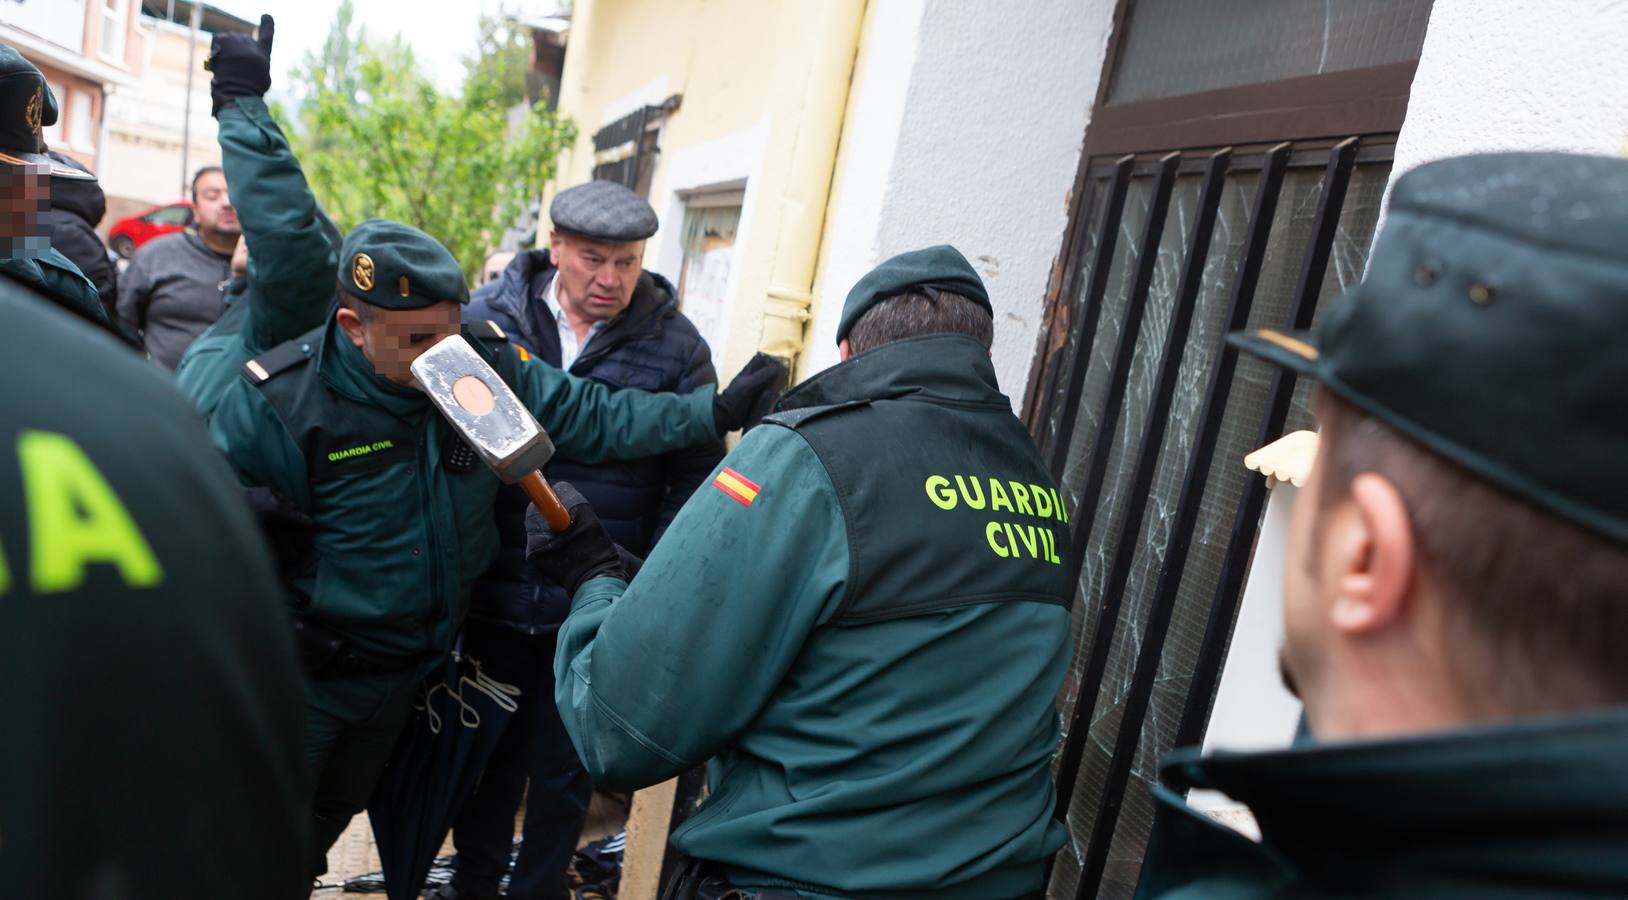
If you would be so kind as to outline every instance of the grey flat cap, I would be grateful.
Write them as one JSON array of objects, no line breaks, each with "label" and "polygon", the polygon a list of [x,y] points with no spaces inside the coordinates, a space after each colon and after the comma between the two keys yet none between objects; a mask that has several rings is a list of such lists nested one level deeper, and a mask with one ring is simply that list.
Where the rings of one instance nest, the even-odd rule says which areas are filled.
[{"label": "grey flat cap", "polygon": [[609,181],[594,181],[563,191],[556,196],[550,207],[550,215],[554,228],[609,242],[625,242],[643,240],[654,234],[659,224],[655,212],[647,201],[623,185]]}]

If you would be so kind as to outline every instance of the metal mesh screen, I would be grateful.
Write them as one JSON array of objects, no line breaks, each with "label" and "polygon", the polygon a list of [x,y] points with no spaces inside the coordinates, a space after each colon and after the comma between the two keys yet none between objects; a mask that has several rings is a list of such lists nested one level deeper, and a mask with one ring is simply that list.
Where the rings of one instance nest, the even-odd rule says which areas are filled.
[{"label": "metal mesh screen", "polygon": [[1118,104],[1414,60],[1419,57],[1431,6],[1430,0],[1232,0],[1197,4],[1188,0],[1137,0],[1131,9],[1108,102]]}]

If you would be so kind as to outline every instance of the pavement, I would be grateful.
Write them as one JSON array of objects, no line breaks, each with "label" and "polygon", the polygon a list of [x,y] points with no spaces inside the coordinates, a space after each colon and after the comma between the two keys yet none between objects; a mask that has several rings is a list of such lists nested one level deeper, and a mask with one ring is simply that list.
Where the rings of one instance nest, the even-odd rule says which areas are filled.
[{"label": "pavement", "polygon": [[[363,814],[356,817],[328,853],[328,872],[320,881],[311,896],[315,900],[335,900],[349,896],[364,896],[356,894],[345,895],[341,886],[350,878],[380,870],[379,855],[368,818]],[[628,805],[625,799],[596,792],[591,801],[587,820],[578,843],[579,847],[622,830],[627,820]],[[449,855],[454,852],[449,835],[438,855]],[[523,804],[516,817],[516,835],[523,820],[524,810]]]}]

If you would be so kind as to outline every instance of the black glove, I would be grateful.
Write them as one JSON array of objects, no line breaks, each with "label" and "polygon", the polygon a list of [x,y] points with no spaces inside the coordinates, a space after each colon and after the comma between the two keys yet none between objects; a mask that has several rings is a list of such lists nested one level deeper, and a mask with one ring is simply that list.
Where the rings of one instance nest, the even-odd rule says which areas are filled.
[{"label": "black glove", "polygon": [[787,367],[774,357],[761,352],[756,354],[726,388],[717,395],[714,404],[715,425],[720,436],[737,429],[748,430],[758,424],[772,409],[788,379]]},{"label": "black glove", "polygon": [[205,63],[205,68],[213,73],[211,84],[212,107],[211,115],[216,117],[227,102],[242,97],[262,97],[271,85],[270,58],[274,32],[274,21],[270,14],[262,15],[257,38],[238,33],[218,33],[213,36],[210,54]]},{"label": "black glove", "polygon": [[554,533],[535,505],[529,509],[526,517],[527,559],[534,572],[558,584],[573,596],[584,582],[592,578],[607,575],[624,579],[628,578],[616,545],[599,521],[589,501],[569,482],[558,482],[552,487],[571,516],[571,525],[562,533]]}]

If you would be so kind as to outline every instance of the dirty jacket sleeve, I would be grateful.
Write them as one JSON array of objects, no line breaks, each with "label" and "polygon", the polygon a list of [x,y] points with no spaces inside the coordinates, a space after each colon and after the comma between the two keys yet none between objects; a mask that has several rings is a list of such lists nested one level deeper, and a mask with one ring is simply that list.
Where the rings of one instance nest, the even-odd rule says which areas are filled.
[{"label": "dirty jacket sleeve", "polygon": [[268,487],[290,500],[297,509],[310,510],[310,490],[304,455],[280,418],[260,393],[245,381],[238,379],[233,382],[221,399],[209,421],[211,438],[225,456],[241,482],[248,487]]},{"label": "dirty jacket sleeve", "polygon": [[591,580],[579,590],[559,635],[555,665],[557,706],[574,746],[595,782],[617,791],[659,783],[713,756],[756,718],[796,660],[809,634],[835,614],[847,585],[849,562],[848,537],[836,492],[811,448],[794,430],[766,425],[750,432],[713,475],[728,467],[760,487],[748,505],[709,481],[684,508],[631,585],[608,576]]},{"label": "dirty jacket sleeve", "polygon": [[651,393],[635,390],[614,390],[594,380],[574,376],[534,359],[519,361],[513,345],[505,345],[500,352],[514,357],[516,393],[542,424],[562,456],[583,463],[644,457],[718,439],[713,414],[714,388],[710,383],[688,393]]},{"label": "dirty jacket sleeve", "polygon": [[248,285],[243,299],[249,301],[249,317],[241,336],[250,355],[255,355],[320,325],[334,295],[340,234],[319,206],[286,139],[260,98],[237,98],[219,112],[219,135],[223,167],[250,253]]}]

